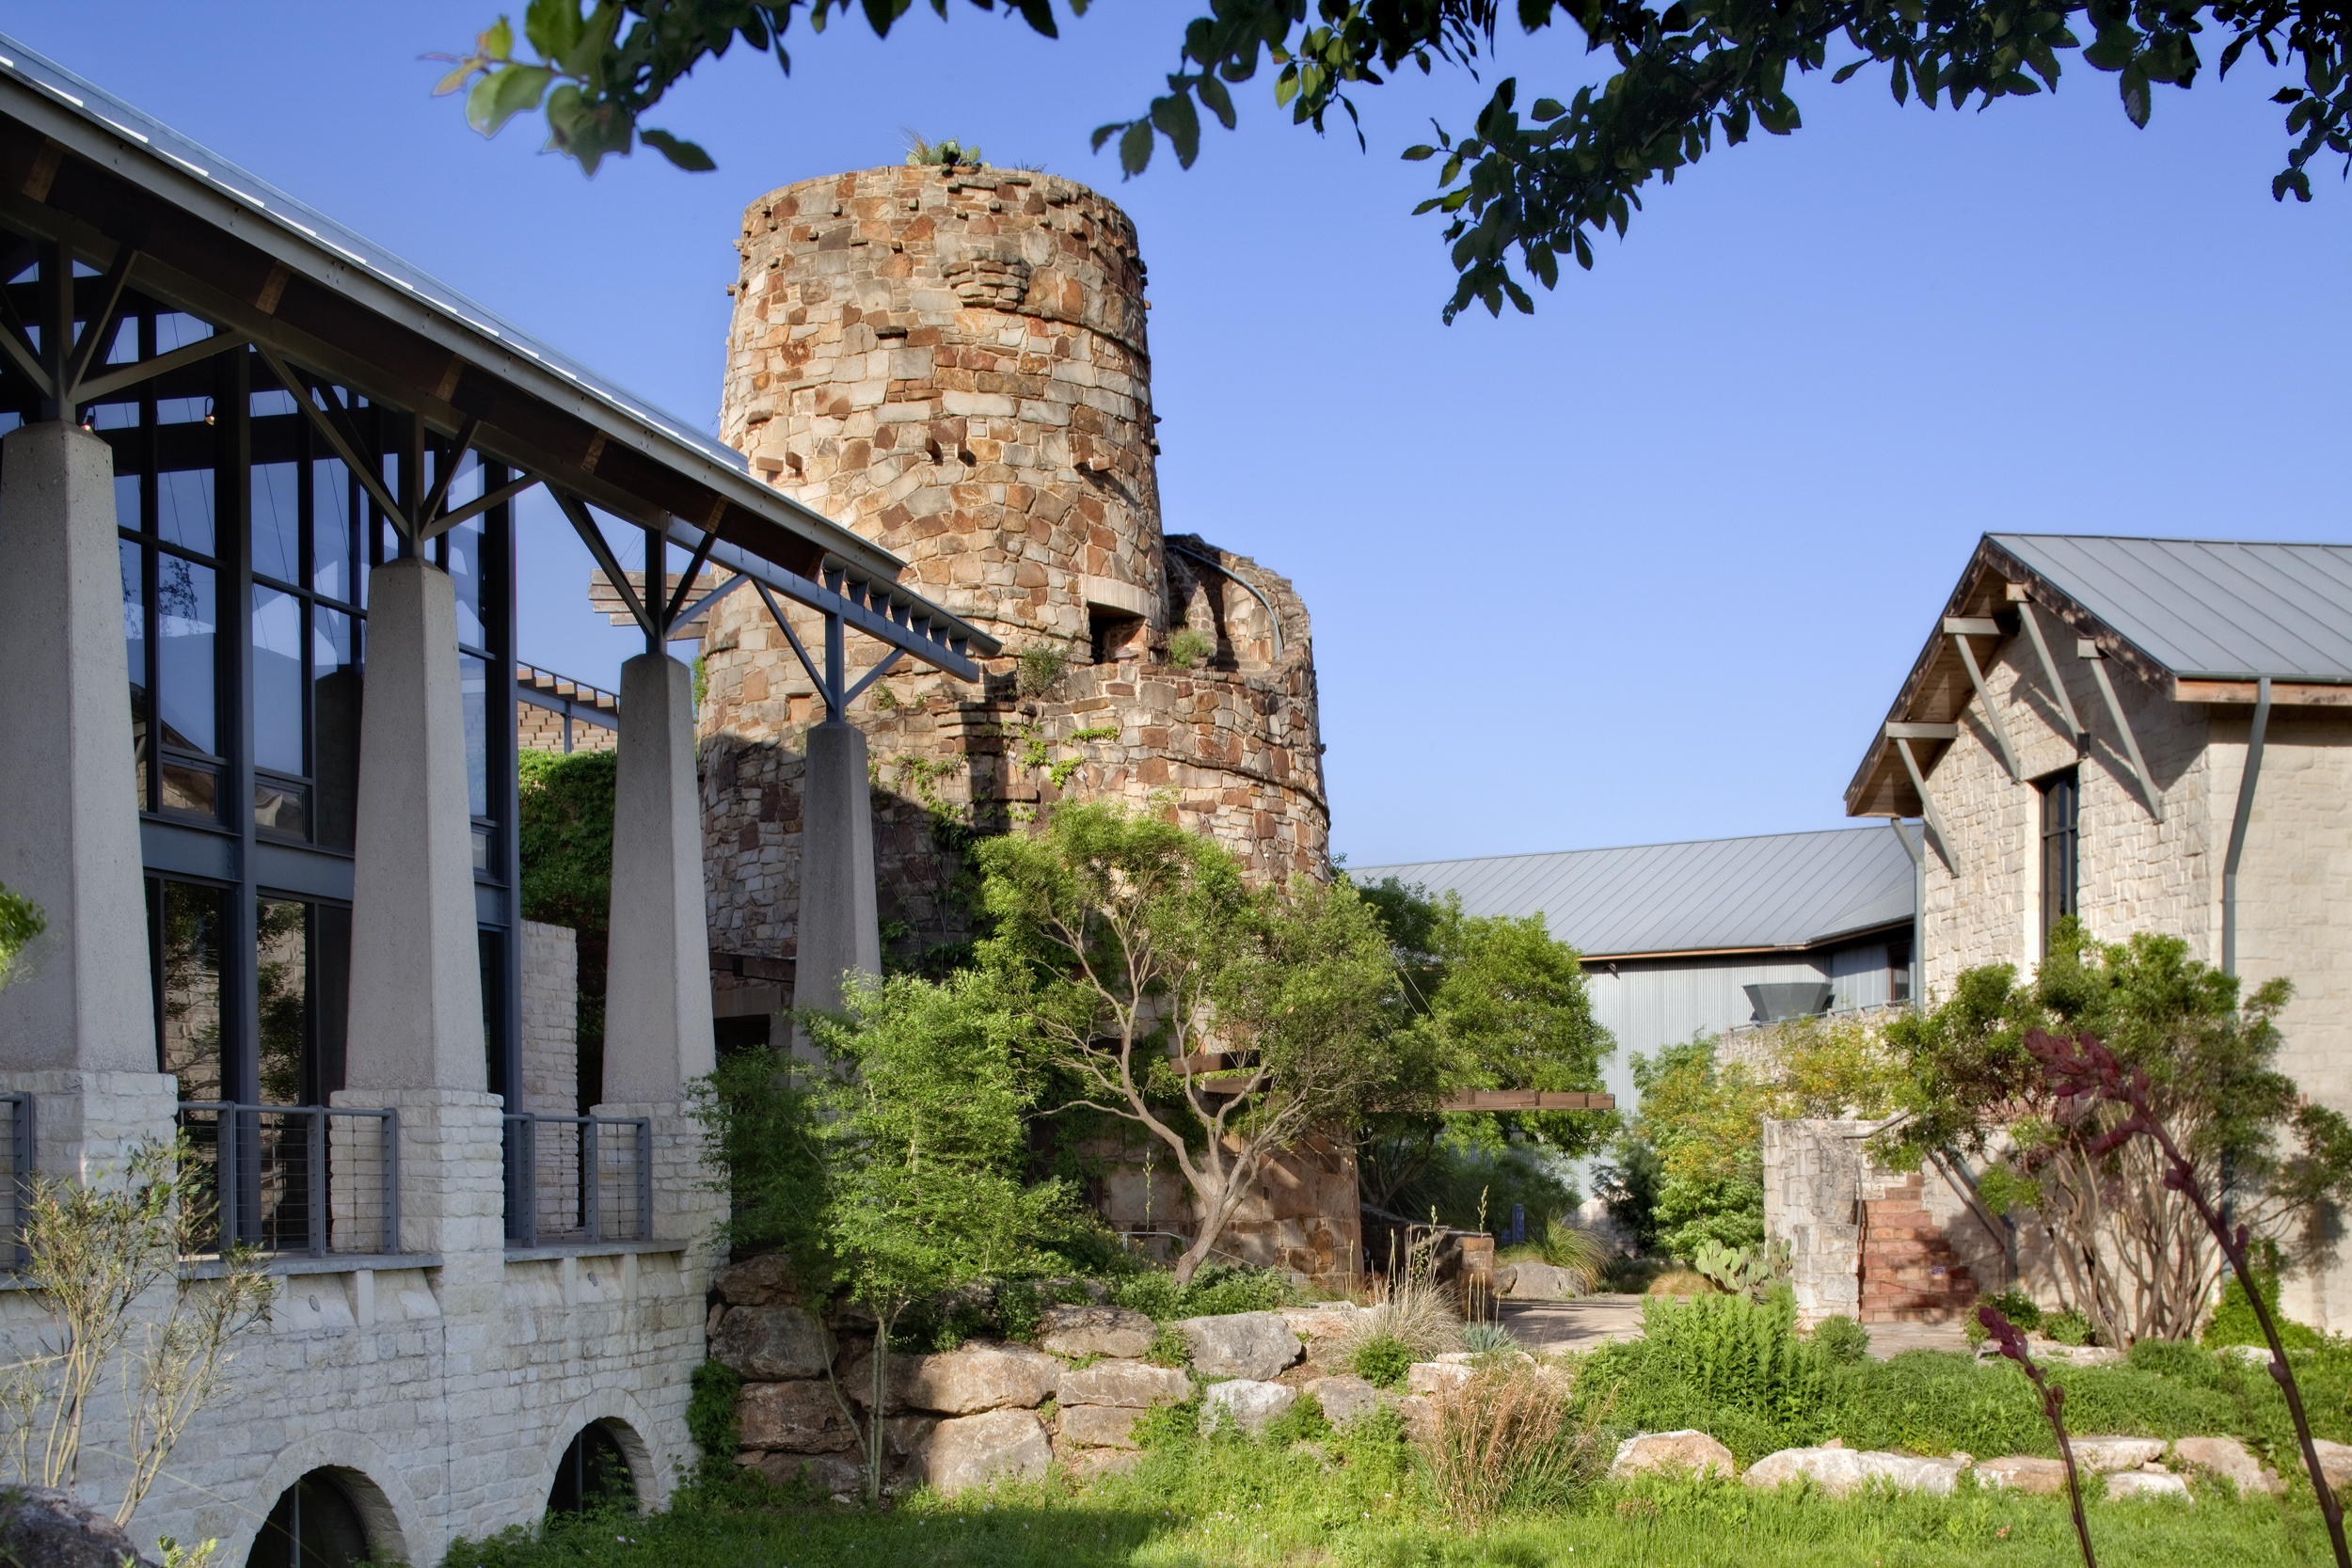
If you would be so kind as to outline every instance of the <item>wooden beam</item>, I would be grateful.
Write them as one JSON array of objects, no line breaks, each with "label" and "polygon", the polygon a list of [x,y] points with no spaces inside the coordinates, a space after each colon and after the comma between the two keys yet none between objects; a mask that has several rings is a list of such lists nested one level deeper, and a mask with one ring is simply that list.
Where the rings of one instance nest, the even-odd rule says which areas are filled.
[{"label": "wooden beam", "polygon": [[2078,657],[2089,663],[2109,715],[2118,731],[2130,768],[2153,820],[2161,824],[2165,819],[2164,800],[2148,768],[2106,669],[2104,656],[2095,640],[2080,639],[2077,644]]},{"label": "wooden beam", "polygon": [[1932,723],[1891,721],[1884,723],[1883,734],[1887,738],[1900,740],[1955,741],[1958,737],[1959,728],[1957,723]]},{"label": "wooden beam", "polygon": [[[2171,689],[2174,701],[2250,705],[2258,700],[2258,683],[2253,681],[2175,679]],[[2270,701],[2275,705],[2289,705],[2330,707],[2352,707],[2352,684],[2294,683],[2272,681]]]}]

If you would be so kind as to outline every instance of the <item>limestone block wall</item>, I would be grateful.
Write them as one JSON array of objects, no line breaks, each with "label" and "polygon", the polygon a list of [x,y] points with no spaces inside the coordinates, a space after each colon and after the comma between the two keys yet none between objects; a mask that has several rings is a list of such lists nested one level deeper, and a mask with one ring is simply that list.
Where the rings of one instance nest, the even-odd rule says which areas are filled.
[{"label": "limestone block wall", "polygon": [[[590,1423],[607,1427],[628,1460],[641,1500],[660,1503],[694,1453],[683,1421],[691,1370],[702,1361],[714,1196],[703,1190],[681,1107],[630,1108],[658,1113],[656,1240],[630,1245],[509,1252],[502,1236],[498,1099],[485,1094],[416,1090],[342,1102],[396,1103],[401,1110],[405,1255],[282,1259],[272,1321],[235,1341],[229,1397],[198,1416],[129,1528],[151,1556],[159,1538],[221,1541],[221,1562],[242,1563],[276,1498],[311,1469],[329,1468],[360,1509],[379,1557],[423,1565],[440,1562],[453,1542],[539,1522],[564,1449]],[[133,1143],[169,1134],[175,1086],[168,1076],[121,1073],[9,1073],[6,1085],[38,1094],[43,1168],[103,1181]],[[121,1490],[124,1410],[111,1378],[89,1416],[79,1496],[110,1512]],[[0,1288],[0,1354],[25,1356],[51,1329],[37,1296]]]},{"label": "limestone block wall", "polygon": [[[1834,1314],[1867,1322],[1948,1321],[1980,1290],[1994,1292],[2006,1287],[2007,1251],[1944,1173],[1931,1165],[1918,1172],[1891,1171],[1869,1157],[1868,1141],[1884,1124],[1877,1120],[1816,1118],[1763,1122],[1765,1223],[1768,1242],[1788,1244],[1800,1320],[1808,1325]],[[2050,1287],[2034,1270],[2026,1284],[2046,1297]]]},{"label": "limestone block wall", "polygon": [[[2222,868],[2247,754],[2250,708],[2178,702],[2111,659],[2106,668],[2166,807],[2159,824],[2143,800],[2088,665],[2070,657],[2073,636],[2045,616],[2062,679],[2092,738],[2081,761],[2078,867],[2081,918],[2093,939],[2114,942],[2143,929],[2182,936],[2201,961],[2220,962]],[[2337,708],[2274,707],[2239,875],[2238,970],[2249,987],[2278,975],[2294,982],[2296,996],[2282,1016],[2280,1068],[2323,1104],[2352,1113],[2352,927],[2340,914],[2352,897],[2352,714]],[[1962,716],[1960,735],[1929,775],[1929,787],[1953,836],[1957,867],[1931,847],[1926,878],[1925,956],[1929,998],[1947,997],[1963,968],[2001,961],[2029,972],[2041,960],[2040,793],[2004,768],[1979,699]],[[1985,673],[2028,782],[2076,763],[2075,745],[2064,733],[2030,642],[2011,638]],[[2335,1331],[2352,1327],[2352,1265],[2342,1259],[2289,1275],[2282,1297],[2291,1315]]]},{"label": "limestone block wall", "polygon": [[[1216,1246],[1232,1260],[1289,1271],[1333,1288],[1344,1288],[1365,1270],[1359,1193],[1354,1150],[1346,1144],[1315,1134],[1275,1157],[1229,1221]],[[1199,1233],[1199,1215],[1184,1181],[1163,1153],[1151,1154],[1138,1141],[1093,1151],[1109,1164],[1089,1193],[1096,1209],[1115,1230],[1142,1233],[1135,1244],[1163,1261],[1174,1259]]]}]

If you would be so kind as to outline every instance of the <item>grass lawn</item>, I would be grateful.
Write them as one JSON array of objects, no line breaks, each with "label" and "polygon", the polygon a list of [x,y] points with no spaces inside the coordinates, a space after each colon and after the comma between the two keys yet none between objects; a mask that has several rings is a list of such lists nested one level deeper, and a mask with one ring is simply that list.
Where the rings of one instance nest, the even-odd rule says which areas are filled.
[{"label": "grass lawn", "polygon": [[[1492,1565],[1496,1568],[1918,1568],[1953,1563],[2066,1568],[2080,1561],[2064,1499],[1962,1489],[1949,1498],[1883,1496],[1839,1502],[1790,1493],[1760,1494],[1737,1483],[1653,1481],[1629,1487],[1601,1482],[1560,1506],[1507,1513],[1484,1530],[1453,1526],[1428,1497],[1417,1472],[1352,1456],[1331,1468],[1312,1451],[1228,1439],[1155,1449],[1134,1473],[1080,1483],[1065,1480],[951,1500],[922,1494],[878,1513],[834,1504],[693,1502],[654,1518],[610,1516],[560,1523],[540,1542],[515,1536],[453,1548],[445,1568],[855,1568],[859,1565],[936,1564],[941,1568],[1221,1568],[1225,1565]],[[2106,1568],[2213,1564],[2219,1568],[2329,1562],[2326,1535],[2307,1489],[2238,1500],[2210,1491],[2193,1505],[2138,1500],[2091,1504],[2093,1544]]]}]

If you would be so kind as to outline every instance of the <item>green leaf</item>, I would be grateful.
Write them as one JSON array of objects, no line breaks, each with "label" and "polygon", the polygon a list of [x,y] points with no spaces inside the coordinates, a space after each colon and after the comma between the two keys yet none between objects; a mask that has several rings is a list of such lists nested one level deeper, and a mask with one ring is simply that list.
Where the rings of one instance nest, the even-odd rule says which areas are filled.
[{"label": "green leaf", "polygon": [[1434,156],[1437,150],[1433,147],[1424,144],[1409,147],[1401,153],[1401,158],[1406,161],[1424,161]]},{"label": "green leaf", "polygon": [[494,136],[515,115],[536,106],[543,92],[554,77],[547,68],[510,64],[484,79],[469,96],[468,109],[469,121],[485,136]]},{"label": "green leaf", "polygon": [[508,18],[502,13],[493,26],[481,35],[478,41],[482,53],[490,59],[502,62],[511,58],[513,40],[513,29]]},{"label": "green leaf", "polygon": [[432,95],[437,97],[446,95],[458,89],[478,67],[471,59],[460,62],[438,81],[433,90]]},{"label": "green leaf", "polygon": [[1103,146],[1115,135],[1119,134],[1127,122],[1114,122],[1098,126],[1090,135],[1090,150],[1099,152]]},{"label": "green leaf", "polygon": [[1120,158],[1124,174],[1130,177],[1142,173],[1147,166],[1152,152],[1154,140],[1152,123],[1144,119],[1129,123],[1120,140]]},{"label": "green leaf", "polygon": [[2127,116],[2137,127],[2144,128],[2151,118],[2152,108],[2149,81],[2145,71],[2136,61],[2124,69],[2120,86],[2122,103]]},{"label": "green leaf", "polygon": [[1153,124],[1168,137],[1182,166],[1188,168],[1198,155],[1200,126],[1197,109],[1188,94],[1179,92],[1155,99],[1152,104],[1151,117]]},{"label": "green leaf", "polygon": [[1563,117],[1567,111],[1564,105],[1551,98],[1539,98],[1530,109],[1530,118],[1538,122],[1547,122]]},{"label": "green leaf", "polygon": [[529,0],[526,11],[525,34],[544,60],[553,61],[571,48],[578,40],[581,29],[581,22],[577,0]]},{"label": "green leaf", "polygon": [[638,132],[639,139],[661,152],[675,166],[692,172],[715,171],[715,161],[696,143],[679,138],[665,131],[642,127]]},{"label": "green leaf", "polygon": [[1224,83],[1213,75],[1204,75],[1197,80],[1197,88],[1200,99],[1216,117],[1220,124],[1229,131],[1236,127],[1236,116],[1230,93]]},{"label": "green leaf", "polygon": [[1034,31],[1048,39],[1058,39],[1058,33],[1050,0],[1017,0],[1019,11]]}]

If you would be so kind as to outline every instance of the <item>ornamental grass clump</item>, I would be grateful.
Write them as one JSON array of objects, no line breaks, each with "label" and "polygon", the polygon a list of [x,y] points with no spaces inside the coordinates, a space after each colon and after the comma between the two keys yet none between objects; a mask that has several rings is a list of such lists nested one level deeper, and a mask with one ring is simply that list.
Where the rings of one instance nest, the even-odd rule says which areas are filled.
[{"label": "ornamental grass clump", "polygon": [[1608,1406],[1604,1399],[1576,1419],[1570,1412],[1568,1377],[1558,1369],[1537,1363],[1483,1365],[1457,1387],[1432,1397],[1424,1458],[1432,1490],[1456,1524],[1476,1528],[1506,1505],[1537,1506],[1557,1502],[1598,1471],[1599,1438]]}]

